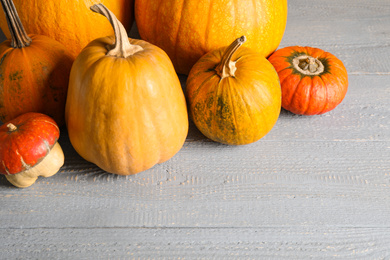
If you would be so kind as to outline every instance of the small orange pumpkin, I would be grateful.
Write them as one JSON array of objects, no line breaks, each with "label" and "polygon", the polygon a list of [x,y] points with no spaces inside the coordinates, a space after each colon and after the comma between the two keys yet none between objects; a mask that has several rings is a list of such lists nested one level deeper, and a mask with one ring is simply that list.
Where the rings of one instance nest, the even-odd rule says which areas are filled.
[{"label": "small orange pumpkin", "polygon": [[63,45],[54,40],[42,35],[27,35],[19,18],[15,7],[12,0],[1,0],[8,22],[12,34],[12,38],[0,44],[0,122],[6,122],[22,114],[29,112],[40,112],[48,115],[53,118],[60,125],[64,124],[64,112],[70,71],[73,61],[71,54],[67,51]]},{"label": "small orange pumpkin", "polygon": [[347,71],[342,62],[332,54],[317,48],[294,46],[282,48],[278,50],[269,57],[269,61],[273,64],[280,78],[282,91],[282,107],[287,110],[295,114],[308,115],[323,114],[333,109],[341,103],[347,93],[348,85],[348,78]]},{"label": "small orange pumpkin", "polygon": [[206,136],[212,140],[226,144],[237,145],[249,144],[258,140],[264,136],[272,129],[278,118],[281,108],[281,93],[278,76],[274,69],[264,56],[248,48],[240,47],[245,40],[245,36],[234,41],[230,46],[213,51],[203,56],[194,66],[188,76],[186,87],[186,94],[191,117],[198,129]]},{"label": "small orange pumpkin", "polygon": [[162,48],[170,57],[178,73],[188,74],[192,66],[205,54],[216,49],[227,46],[239,36],[246,35],[248,39],[246,46],[267,57],[277,48],[282,39],[286,25],[287,17],[287,0],[226,0],[210,1],[188,0],[135,0],[135,16],[137,25],[141,38]]},{"label": "small orange pumpkin", "polygon": [[156,164],[166,161],[176,154],[181,148],[186,138],[188,130],[188,117],[185,99],[178,77],[168,56],[159,48],[145,41],[129,39],[125,30],[121,24],[109,10],[102,4],[91,6],[92,10],[105,16],[110,20],[115,32],[115,37],[105,37],[94,40],[85,48],[76,59],[71,71],[68,95],[66,106],[66,120],[70,141],[77,152],[85,159],[94,163],[105,171],[122,175],[134,174],[150,168]]}]

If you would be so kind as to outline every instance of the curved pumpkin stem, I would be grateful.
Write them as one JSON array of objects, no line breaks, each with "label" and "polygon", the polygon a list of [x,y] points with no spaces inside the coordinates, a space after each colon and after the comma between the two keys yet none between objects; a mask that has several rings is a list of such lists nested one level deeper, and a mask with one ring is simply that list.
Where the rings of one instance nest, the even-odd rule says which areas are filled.
[{"label": "curved pumpkin stem", "polygon": [[242,44],[246,41],[246,37],[245,36],[241,36],[241,37],[236,39],[233,43],[228,46],[222,58],[222,60],[220,64],[216,67],[216,70],[222,79],[226,77],[234,76],[235,74],[236,68],[235,63],[236,62],[232,61],[232,57],[234,54]]},{"label": "curved pumpkin stem", "polygon": [[27,34],[23,26],[19,17],[16,9],[12,0],[1,0],[2,7],[5,13],[6,18],[10,33],[12,38],[11,43],[11,47],[16,48],[22,48],[30,45],[32,40],[31,39]]},{"label": "curved pumpkin stem", "polygon": [[129,37],[128,39],[127,33],[124,27],[116,17],[107,7],[102,4],[96,4],[90,7],[91,10],[104,16],[108,19],[112,26],[114,30],[115,36],[115,44],[107,46],[108,51],[107,55],[116,57],[125,58],[139,51],[141,51],[144,49],[138,45],[132,45],[129,41]]}]

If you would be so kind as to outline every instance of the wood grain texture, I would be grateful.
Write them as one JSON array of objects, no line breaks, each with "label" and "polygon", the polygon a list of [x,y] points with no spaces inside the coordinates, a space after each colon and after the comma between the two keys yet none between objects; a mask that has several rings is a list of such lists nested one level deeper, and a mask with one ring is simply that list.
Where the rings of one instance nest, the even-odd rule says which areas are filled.
[{"label": "wood grain texture", "polygon": [[[185,145],[177,155],[167,162],[134,176],[120,176],[109,174],[81,158],[72,148],[65,129],[62,129],[60,141],[65,153],[65,164],[57,174],[50,178],[41,178],[32,186],[26,189],[18,189],[11,186],[4,177],[0,176],[0,259],[390,259],[390,61],[390,2],[386,0],[326,0],[290,0],[287,28],[281,46],[304,45],[321,48],[334,54],[343,61],[349,73],[349,90],[343,102],[331,112],[318,116],[298,116],[283,110],[274,128],[261,140],[251,145],[236,147],[219,144],[206,139],[192,124]],[[137,30],[134,26],[129,35],[137,37]],[[186,77],[179,75],[184,90]]]},{"label": "wood grain texture", "polygon": [[[388,259],[389,255],[388,248],[390,242],[387,229],[377,228],[338,228],[320,227],[316,228],[298,227],[289,227],[287,228],[242,228],[232,229],[198,228],[192,229],[180,228],[176,229],[152,228],[126,229],[122,228],[102,229],[10,229],[1,231],[0,238],[8,238],[5,243],[0,244],[0,252],[4,255],[12,255],[19,259],[161,259],[344,259]],[[16,241],[20,241],[20,237],[24,237],[24,243],[19,245]]]},{"label": "wood grain texture", "polygon": [[[59,174],[47,179],[40,179],[32,188],[21,190],[10,188],[8,192],[0,197],[2,202],[0,228],[36,228],[41,227],[56,228],[118,227],[254,227],[294,225],[327,225],[368,227],[389,227],[390,202],[387,197],[390,190],[389,162],[390,142],[356,142],[336,141],[332,142],[312,141],[271,141],[257,143],[244,147],[231,147],[210,142],[188,142],[174,159],[135,176],[118,176],[105,173],[94,165],[85,163],[79,156],[65,147],[66,165]],[[23,200],[23,207],[14,202]]]}]

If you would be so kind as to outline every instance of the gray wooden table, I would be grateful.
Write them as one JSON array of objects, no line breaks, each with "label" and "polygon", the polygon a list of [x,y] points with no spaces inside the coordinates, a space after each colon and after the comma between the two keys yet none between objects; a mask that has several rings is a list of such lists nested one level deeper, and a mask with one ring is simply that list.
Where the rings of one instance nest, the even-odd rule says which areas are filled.
[{"label": "gray wooden table", "polygon": [[60,141],[67,160],[59,173],[50,178],[40,179],[30,188],[18,189],[9,185],[4,177],[0,177],[0,259],[248,259],[390,259],[390,23],[390,0],[290,0],[288,22],[281,46],[304,45],[321,48],[334,54],[343,61],[349,73],[349,88],[346,98],[336,109],[324,115],[311,117],[299,116],[283,111],[276,125],[266,137],[251,145],[236,147],[223,145],[206,140],[191,124],[187,140],[180,152],[169,161],[137,175],[124,177],[106,173],[77,155],[71,146],[64,128]]}]

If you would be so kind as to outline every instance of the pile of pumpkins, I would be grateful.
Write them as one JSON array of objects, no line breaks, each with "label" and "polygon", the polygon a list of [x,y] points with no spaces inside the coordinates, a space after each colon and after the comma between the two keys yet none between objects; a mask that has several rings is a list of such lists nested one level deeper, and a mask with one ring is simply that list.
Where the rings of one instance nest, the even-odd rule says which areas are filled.
[{"label": "pile of pumpkins", "polygon": [[[282,40],[287,20],[287,0],[245,1],[234,0],[214,1],[174,0],[75,0],[69,1],[25,0],[1,0],[4,13],[0,15],[0,27],[9,39],[0,45],[0,128],[0,170],[14,186],[27,187],[33,184],[38,176],[50,176],[57,172],[64,163],[63,153],[58,144],[59,126],[66,125],[71,143],[82,157],[108,172],[123,175],[136,174],[168,160],[182,148],[188,132],[188,114],[202,134],[215,141],[231,145],[242,145],[254,142],[266,135],[275,125],[282,107],[294,113],[307,115],[322,114],[335,108],[345,96],[348,84],[347,73],[341,61],[331,54],[316,48],[292,46],[275,51]],[[127,34],[132,25],[134,17],[142,40],[130,39]],[[188,75],[184,93],[177,74]]]}]

